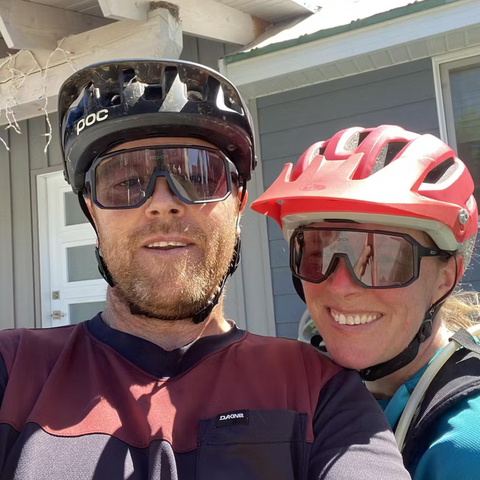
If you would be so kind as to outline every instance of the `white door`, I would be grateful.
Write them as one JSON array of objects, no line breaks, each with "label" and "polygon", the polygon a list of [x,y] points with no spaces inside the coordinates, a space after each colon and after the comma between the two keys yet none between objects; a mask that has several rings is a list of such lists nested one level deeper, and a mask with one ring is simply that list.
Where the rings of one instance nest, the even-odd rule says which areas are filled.
[{"label": "white door", "polygon": [[42,327],[53,327],[73,324],[90,319],[105,308],[106,292],[107,285],[99,273],[95,256],[96,234],[81,210],[77,197],[65,181],[62,172],[57,172],[37,177],[39,216],[41,282],[42,306]]}]

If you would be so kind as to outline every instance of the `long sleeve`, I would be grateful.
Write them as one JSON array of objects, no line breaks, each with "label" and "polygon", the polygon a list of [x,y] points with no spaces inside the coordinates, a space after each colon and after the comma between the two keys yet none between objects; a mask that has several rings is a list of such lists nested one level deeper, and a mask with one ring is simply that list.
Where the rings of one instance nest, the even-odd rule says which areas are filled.
[{"label": "long sleeve", "polygon": [[357,373],[349,370],[344,370],[333,376],[321,391],[314,418],[314,427],[315,441],[312,447],[309,465],[309,480],[343,480],[351,479],[374,480],[390,480],[409,479],[410,477],[403,465],[403,461],[385,416],[378,404],[362,383]]}]

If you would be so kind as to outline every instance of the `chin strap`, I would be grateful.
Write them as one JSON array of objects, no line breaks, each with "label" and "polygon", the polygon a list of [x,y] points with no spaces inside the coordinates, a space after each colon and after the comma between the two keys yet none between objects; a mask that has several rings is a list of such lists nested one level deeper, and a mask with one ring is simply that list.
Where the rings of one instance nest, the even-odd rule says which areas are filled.
[{"label": "chin strap", "polygon": [[[455,264],[455,280],[453,285],[448,292],[432,305],[426,313],[417,333],[405,350],[393,358],[385,362],[358,371],[363,381],[375,381],[393,373],[399,370],[414,360],[418,353],[421,343],[431,336],[433,321],[438,312],[447,298],[453,291],[457,283],[457,264],[455,255],[454,254]],[[292,276],[295,289],[302,300],[305,302],[305,298],[302,283],[297,277]],[[327,352],[326,347],[322,344],[323,338],[319,335],[314,335],[311,340],[311,344],[322,351]]]},{"label": "chin strap", "polygon": [[418,353],[420,346],[431,334],[433,321],[436,315],[443,304],[444,299],[440,302],[436,302],[427,312],[418,332],[405,350],[393,358],[385,362],[365,369],[359,370],[360,377],[365,381],[374,381],[389,375],[402,368],[414,360]]},{"label": "chin strap", "polygon": [[[228,279],[236,270],[240,262],[241,240],[240,235],[236,239],[234,250],[231,262],[226,273],[222,279],[213,298],[208,301],[205,306],[193,314],[192,321],[196,324],[203,322],[211,313],[213,309],[218,303],[221,297],[223,290]],[[111,287],[115,287],[115,283],[111,274],[108,269],[98,244],[95,248],[95,254],[98,265],[98,269],[102,276]],[[80,206],[83,212],[93,227],[98,238],[98,233],[95,224],[82,194],[78,194]],[[130,304],[130,312],[134,315],[140,315],[152,318],[157,318],[146,312],[136,305]],[[242,201],[243,199],[245,194],[242,194]]]}]

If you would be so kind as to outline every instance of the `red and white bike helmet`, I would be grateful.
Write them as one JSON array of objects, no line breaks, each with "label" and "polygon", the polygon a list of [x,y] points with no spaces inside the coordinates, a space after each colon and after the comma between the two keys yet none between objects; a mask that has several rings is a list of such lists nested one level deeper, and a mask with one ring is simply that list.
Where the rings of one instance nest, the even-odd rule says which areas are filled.
[{"label": "red and white bike helmet", "polygon": [[467,168],[450,147],[432,135],[420,135],[396,126],[384,125],[376,128],[355,127],[340,131],[330,139],[316,143],[306,150],[295,165],[287,164],[278,178],[252,205],[253,210],[273,218],[280,225],[288,242],[296,227],[328,219],[344,219],[362,223],[373,223],[388,226],[409,228],[424,231],[431,237],[439,248],[448,251],[457,251],[461,245],[468,242],[469,248],[473,247],[478,225],[478,212],[474,195],[474,182]]}]

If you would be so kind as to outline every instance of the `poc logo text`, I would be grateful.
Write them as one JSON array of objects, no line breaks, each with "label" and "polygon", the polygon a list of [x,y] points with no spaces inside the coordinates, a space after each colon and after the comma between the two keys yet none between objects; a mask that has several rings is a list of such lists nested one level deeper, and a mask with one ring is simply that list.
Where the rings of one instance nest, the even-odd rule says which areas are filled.
[{"label": "poc logo text", "polygon": [[95,123],[103,121],[107,119],[109,113],[107,109],[103,109],[95,113],[92,113],[78,121],[76,125],[76,134],[78,135],[86,126],[90,126]]}]

